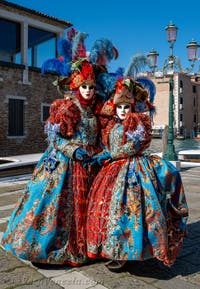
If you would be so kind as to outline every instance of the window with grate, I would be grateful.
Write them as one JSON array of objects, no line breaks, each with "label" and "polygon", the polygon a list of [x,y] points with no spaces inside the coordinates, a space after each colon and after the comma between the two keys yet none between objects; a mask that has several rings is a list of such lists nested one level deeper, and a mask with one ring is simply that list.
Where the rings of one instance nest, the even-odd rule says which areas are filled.
[{"label": "window with grate", "polygon": [[196,86],[193,85],[192,88],[193,93],[196,93]]},{"label": "window with grate", "polygon": [[20,99],[9,99],[8,110],[9,108],[8,117],[8,121],[9,123],[8,128],[8,135],[11,136],[23,136],[24,134],[24,100]]},{"label": "window with grate", "polygon": [[193,102],[193,106],[196,107],[196,97],[194,95]]},{"label": "window with grate", "polygon": [[49,113],[50,105],[44,105],[43,103],[42,108],[42,122],[45,122],[49,116]]},{"label": "window with grate", "polygon": [[183,82],[184,81],[180,80],[180,93],[183,93]]}]

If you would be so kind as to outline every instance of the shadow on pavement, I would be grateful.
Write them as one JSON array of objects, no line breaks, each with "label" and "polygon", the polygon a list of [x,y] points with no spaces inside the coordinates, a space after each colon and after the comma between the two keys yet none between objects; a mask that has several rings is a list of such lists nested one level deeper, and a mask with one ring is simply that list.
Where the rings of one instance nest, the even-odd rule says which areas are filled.
[{"label": "shadow on pavement", "polygon": [[188,234],[184,241],[182,248],[178,257],[173,266],[169,267],[165,266],[159,261],[155,259],[152,259],[144,261],[131,261],[126,264],[123,271],[131,273],[129,274],[143,277],[147,277],[162,280],[168,280],[175,277],[179,275],[183,276],[187,276],[196,273],[200,272],[200,220],[199,222],[188,224]]}]

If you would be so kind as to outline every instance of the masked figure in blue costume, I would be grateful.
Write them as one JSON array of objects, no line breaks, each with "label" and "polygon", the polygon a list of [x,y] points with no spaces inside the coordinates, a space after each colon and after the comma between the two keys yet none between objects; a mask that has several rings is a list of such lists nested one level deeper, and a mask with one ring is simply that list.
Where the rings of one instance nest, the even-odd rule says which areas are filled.
[{"label": "masked figure in blue costume", "polygon": [[83,160],[97,153],[98,149],[97,137],[98,133],[98,124],[94,111],[97,105],[95,93],[95,77],[92,65],[85,60],[78,63],[78,68],[72,72],[70,86],[75,93],[68,96],[68,98],[57,100],[51,105],[49,118],[46,127],[48,135],[49,146],[40,159],[32,175],[32,179],[28,184],[22,197],[18,202],[11,216],[6,230],[3,236],[2,243],[6,250],[23,259],[38,263],[53,264],[69,264],[73,266],[80,266],[88,260],[86,246],[86,233],[85,229],[86,219],[86,204],[87,196],[93,177],[92,172],[88,172],[87,168],[83,167]]}]

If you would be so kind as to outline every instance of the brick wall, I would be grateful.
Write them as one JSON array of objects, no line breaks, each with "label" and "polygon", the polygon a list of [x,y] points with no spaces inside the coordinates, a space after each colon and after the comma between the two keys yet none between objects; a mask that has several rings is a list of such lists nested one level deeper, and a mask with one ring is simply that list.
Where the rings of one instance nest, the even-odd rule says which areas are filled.
[{"label": "brick wall", "polygon": [[[12,156],[21,154],[38,153],[43,152],[47,146],[44,131],[44,124],[41,120],[41,103],[51,104],[53,100],[60,97],[52,83],[56,79],[56,75],[49,75],[42,76],[40,72],[29,69],[28,75],[29,81],[28,85],[23,83],[23,77],[24,67],[21,65],[0,65],[0,117],[1,121],[0,130],[0,156]],[[11,98],[19,98],[24,99],[25,108],[24,113],[24,137],[12,137],[8,136],[8,99]]]}]

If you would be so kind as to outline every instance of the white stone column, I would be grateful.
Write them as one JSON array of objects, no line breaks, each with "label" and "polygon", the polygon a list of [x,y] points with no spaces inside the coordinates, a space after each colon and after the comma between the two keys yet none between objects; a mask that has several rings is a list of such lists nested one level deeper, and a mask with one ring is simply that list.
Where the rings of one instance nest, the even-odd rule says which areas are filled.
[{"label": "white stone column", "polygon": [[23,83],[26,84],[31,84],[29,83],[28,66],[28,23],[26,22],[21,22],[21,64],[25,65],[25,68],[23,72]]}]

